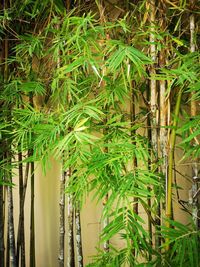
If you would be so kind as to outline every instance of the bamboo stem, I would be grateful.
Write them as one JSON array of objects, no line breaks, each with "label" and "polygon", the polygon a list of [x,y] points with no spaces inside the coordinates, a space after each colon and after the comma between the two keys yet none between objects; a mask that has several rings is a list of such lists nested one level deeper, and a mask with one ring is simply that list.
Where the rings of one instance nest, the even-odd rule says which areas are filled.
[{"label": "bamboo stem", "polygon": [[[35,168],[34,164],[35,165],[33,161],[31,161],[30,166],[30,170],[31,188],[31,201],[30,220],[30,257],[29,261],[30,263],[30,267],[35,267],[36,262],[35,261],[35,214],[34,207],[35,189]],[[31,106],[34,107],[33,96],[32,92],[29,97],[29,101]],[[29,155],[32,156],[33,156],[33,149],[30,149]]]},{"label": "bamboo stem", "polygon": [[[67,202],[68,210],[68,259],[67,266],[70,267],[75,267],[74,254],[74,233],[73,229],[74,221],[74,212],[73,203],[73,199],[71,195],[69,195],[68,198],[68,204]],[[71,176],[71,169],[70,167],[68,174],[68,181]]]},{"label": "bamboo stem", "polygon": [[[24,228],[24,207],[26,192],[28,179],[29,171],[29,167],[30,165],[28,161],[26,164],[24,176],[23,186],[22,195],[20,198],[20,210],[18,226],[17,244],[17,255],[19,258],[19,253],[20,247],[21,245],[21,267],[25,267],[26,263],[25,258],[25,244],[24,229],[23,228],[23,233],[22,231],[21,233],[22,227]],[[28,153],[30,157],[30,150]],[[22,175],[23,177],[23,174]]]},{"label": "bamboo stem", "polygon": [[[34,172],[34,162],[31,162],[31,195],[31,207],[30,224],[30,267],[35,267],[35,225],[34,208],[34,199],[35,195],[34,182],[35,177]],[[31,155],[33,153],[32,151]]]},{"label": "bamboo stem", "polygon": [[[4,244],[4,205],[4,186],[2,185],[0,185],[0,267],[4,267],[5,258],[4,255],[4,249],[5,251]],[[3,148],[1,151],[0,157],[0,161],[3,161]],[[4,175],[2,170],[0,180],[3,181],[4,181]],[[3,142],[1,142],[1,149],[3,146]]]},{"label": "bamboo stem", "polygon": [[64,258],[65,240],[65,191],[64,193],[65,187],[66,173],[63,169],[62,174],[60,180],[60,203],[59,201],[60,209],[60,225],[59,230],[60,228],[59,241],[59,265],[60,267],[64,267]]},{"label": "bamboo stem", "polygon": [[[160,80],[159,83],[159,109],[160,113],[159,120],[160,127],[159,132],[159,140],[160,148],[159,146],[160,158],[162,159],[162,163],[160,167],[160,170],[164,177],[165,177],[165,182],[167,186],[167,172],[168,152],[167,148],[168,140],[168,130],[166,129],[167,123],[168,117],[167,119],[168,109],[167,88],[165,80]],[[167,59],[166,46],[166,38],[164,38],[162,42],[163,43],[163,47],[160,52],[159,55],[159,66],[161,69],[165,67]],[[162,33],[163,32],[165,31],[166,23],[164,15],[166,12],[167,7],[166,6],[164,2],[159,4],[160,5],[159,9],[161,13],[159,22]],[[161,244],[161,239],[158,235],[157,242],[158,240],[158,245],[160,248]],[[160,217],[159,222],[161,225],[161,219]],[[160,208],[160,215],[161,213],[161,206]]]},{"label": "bamboo stem", "polygon": [[[134,124],[136,119],[136,115],[135,98],[133,84],[131,81],[131,101],[130,105],[131,109],[131,127],[134,127]],[[136,214],[138,214],[138,199],[136,196],[134,199],[134,205],[133,209]],[[134,156],[133,161],[133,167],[134,171],[136,170],[137,166],[137,160],[136,156]],[[134,129],[131,130],[131,136],[133,140],[136,134],[136,130]],[[135,145],[135,141],[134,140],[132,141],[133,145]]]},{"label": "bamboo stem", "polygon": [[83,267],[83,259],[82,242],[81,229],[81,225],[80,210],[78,206],[75,210],[75,219],[76,235],[76,240],[77,256],[77,261],[78,267]]},{"label": "bamboo stem", "polygon": [[[154,153],[156,162],[157,162],[158,158],[158,133],[157,129],[158,127],[158,97],[157,84],[155,79],[151,78],[150,83],[150,99],[151,121],[151,140],[153,152]],[[156,11],[156,5],[155,0],[149,0],[150,14],[150,24],[151,28],[150,39],[150,53],[152,60],[154,64],[150,69],[150,75],[152,76],[156,74],[155,66],[157,59],[157,55],[155,41],[156,43],[155,35]],[[160,237],[157,233],[157,229],[160,225],[161,223],[160,219],[161,215],[161,212],[160,201],[158,201],[156,211],[155,226],[156,230],[155,237],[155,246],[158,250],[161,242]]]},{"label": "bamboo stem", "polygon": [[[101,25],[105,25],[106,21],[105,12],[105,1],[103,0],[99,0],[101,1],[97,1],[98,10],[99,10],[100,21]],[[103,248],[105,253],[109,252],[109,240],[105,240],[103,244]],[[103,220],[103,229],[106,228],[109,223],[109,219],[107,215]],[[103,210],[104,210],[109,198],[109,196],[110,195],[106,194],[103,200]],[[107,115],[108,111],[108,106],[106,103],[105,108],[106,116],[104,120],[104,127],[107,123],[107,119],[108,119]],[[106,66],[103,66],[102,72],[102,76],[105,76],[107,71]],[[106,87],[106,83],[105,80],[102,80],[100,83],[102,88],[104,88]],[[108,135],[107,134],[107,128],[105,127],[103,131],[104,136]],[[105,146],[104,151],[104,153],[108,153],[108,147]],[[107,32],[106,39],[109,39],[109,35]]]},{"label": "bamboo stem", "polygon": [[[151,246],[152,244],[152,236],[153,238],[152,228],[151,211],[151,197],[148,197],[147,199],[147,203],[149,208],[148,223],[148,230],[150,238]],[[147,132],[148,140],[151,140],[151,116],[150,112],[147,116]],[[149,103],[150,99],[150,89],[148,85],[147,92],[147,100]],[[149,172],[151,169],[151,159],[149,159],[148,162],[148,166]],[[149,142],[148,149],[149,153],[151,153],[151,149],[150,144]],[[150,191],[151,191],[151,187],[149,184],[148,189]],[[152,256],[150,254],[149,256],[149,260],[151,260]]]},{"label": "bamboo stem", "polygon": [[[166,217],[169,219],[173,218],[172,217],[172,193],[173,175],[173,169],[174,157],[174,153],[176,137],[176,131],[178,123],[178,119],[180,108],[182,93],[182,89],[180,89],[178,93],[175,109],[174,119],[173,122],[173,126],[170,138],[170,146],[169,157],[168,176],[167,186],[166,199]],[[166,225],[169,229],[170,227],[170,222],[171,221],[167,220]],[[166,249],[167,252],[169,249],[169,245],[167,244]],[[166,239],[166,244],[167,242],[168,243],[168,239]]]},{"label": "bamboo stem", "polygon": [[[192,187],[191,191],[192,195],[192,201],[191,199],[192,205],[192,214],[193,220],[197,228],[199,228],[200,226],[199,220],[198,216],[199,210],[198,198],[194,198],[195,195],[198,190],[198,183],[196,182],[198,177],[198,165],[196,160],[195,159],[192,165]],[[190,52],[193,53],[195,52],[195,18],[194,14],[191,14],[190,17]],[[197,104],[195,100],[193,99],[194,95],[194,93],[191,93],[191,117],[194,118],[197,114]]]},{"label": "bamboo stem", "polygon": [[[134,139],[136,135],[136,130],[133,128],[135,123],[136,117],[136,105],[134,91],[134,82],[130,81],[131,93],[130,109],[131,119],[131,128],[132,126],[131,133],[132,143],[135,147],[136,143]],[[133,210],[135,214],[138,214],[138,197],[134,197],[133,202]],[[137,161],[136,154],[133,158],[133,171],[135,174],[137,167]],[[134,247],[133,250],[133,255],[136,256],[136,251]],[[133,185],[137,187],[137,184]]]},{"label": "bamboo stem", "polygon": [[24,229],[24,209],[23,192],[24,188],[23,181],[23,170],[22,157],[22,153],[20,152],[18,153],[19,169],[19,205],[20,209],[19,220],[18,228],[17,243],[17,255],[16,253],[17,266],[19,266],[19,261],[20,249],[21,251],[21,267],[25,267],[25,248]]},{"label": "bamboo stem", "polygon": [[7,242],[6,246],[7,244],[6,249],[6,267],[10,267],[10,249],[9,234],[9,227],[8,225],[7,236]]},{"label": "bamboo stem", "polygon": [[0,260],[1,258],[0,263],[0,267],[4,267],[4,195],[3,197],[4,193],[4,188],[1,184],[0,187]]},{"label": "bamboo stem", "polygon": [[[8,210],[8,224],[9,242],[9,247],[10,255],[9,254],[10,261],[9,259],[11,267],[16,267],[17,265],[16,260],[15,241],[14,225],[13,208],[13,201],[12,186],[8,186],[7,188],[7,192]],[[7,164],[10,168],[12,163],[11,160],[11,156],[9,151],[7,154]],[[11,170],[9,170],[7,171],[8,179],[9,183],[12,183],[12,175]]]}]

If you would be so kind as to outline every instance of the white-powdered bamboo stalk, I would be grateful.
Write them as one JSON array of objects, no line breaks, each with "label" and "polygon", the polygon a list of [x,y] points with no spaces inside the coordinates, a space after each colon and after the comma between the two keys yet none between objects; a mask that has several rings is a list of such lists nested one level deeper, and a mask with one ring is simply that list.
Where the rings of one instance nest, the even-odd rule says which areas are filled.
[{"label": "white-powdered bamboo stalk", "polygon": [[25,267],[26,263],[25,262],[25,241],[24,222],[24,207],[23,192],[24,188],[23,175],[23,168],[22,157],[22,153],[20,152],[18,153],[18,157],[19,165],[18,163],[19,173],[19,207],[20,211],[19,216],[18,230],[17,239],[17,252],[16,254],[17,266],[19,266],[20,250],[21,252],[21,267]]},{"label": "white-powdered bamboo stalk", "polygon": [[13,202],[12,187],[10,186],[8,186],[7,195],[8,201],[8,222],[9,240],[10,258],[10,265],[11,267],[15,267],[17,266],[16,263],[15,244],[15,240],[14,227],[13,208]]},{"label": "white-powdered bamboo stalk", "polygon": [[[15,267],[17,266],[16,262],[16,258],[15,241],[14,223],[13,206],[13,199],[12,186],[8,186],[7,189],[7,194],[8,212],[8,227],[9,245],[9,252],[10,250],[9,257],[9,262],[11,267]],[[7,171],[7,181],[9,181],[9,183],[12,183],[12,175],[10,171],[11,170]],[[9,152],[7,152],[7,158],[8,166],[11,166],[11,156]]]},{"label": "white-powdered bamboo stalk", "polygon": [[[159,132],[160,156],[162,160],[161,168],[160,169],[162,173],[165,178],[166,190],[166,197],[167,195],[167,189],[168,171],[167,173],[168,165],[168,147],[167,149],[168,141],[168,130],[169,129],[165,128],[168,124],[168,104],[169,104],[167,92],[167,81],[163,80],[160,80],[159,83],[160,94],[159,95],[159,104],[160,104],[159,108],[160,114],[159,118],[160,130]],[[159,66],[160,68],[164,68],[166,64],[167,60],[167,54],[165,42],[166,42],[166,38],[164,38],[163,43],[163,47],[160,52],[159,57]],[[165,17],[162,15],[160,19],[160,26],[163,33],[165,31],[166,23]],[[164,15],[166,11],[166,7],[164,3],[161,3],[162,12]]]},{"label": "white-powdered bamboo stalk", "polygon": [[[67,238],[68,244],[67,255],[68,253],[67,267],[75,267],[74,250],[74,214],[73,199],[71,195],[69,195],[67,199],[68,214],[67,215],[68,220],[67,221],[68,225],[68,229]],[[67,176],[67,177],[68,182],[71,176],[71,168],[69,168]]]},{"label": "white-powdered bamboo stalk", "polygon": [[64,267],[64,263],[65,257],[64,258],[65,250],[65,188],[66,174],[65,170],[62,170],[62,172],[60,180],[60,199],[59,203],[60,209],[59,208],[60,213],[60,217],[59,232],[59,258],[58,256],[59,262],[59,267]]},{"label": "white-powdered bamboo stalk", "polygon": [[79,207],[76,207],[75,212],[75,222],[76,236],[75,234],[76,238],[76,243],[77,259],[77,263],[78,267],[83,267],[83,258],[82,243],[81,226],[80,210]]},{"label": "white-powdered bamboo stalk", "polygon": [[[151,141],[152,145],[153,153],[157,162],[158,158],[158,129],[157,131],[158,123],[158,94],[156,78],[155,80],[153,77],[156,73],[155,64],[157,64],[156,40],[154,32],[155,32],[156,14],[156,5],[155,0],[149,0],[148,5],[149,3],[150,21],[150,39],[149,37],[150,43],[150,55],[153,62],[154,63],[150,68],[149,72],[151,77],[150,82],[150,99],[151,121]],[[157,205],[156,217],[155,220],[156,226],[160,226],[160,202],[158,202]],[[155,246],[158,247],[160,246],[160,239],[156,233],[155,238]]]}]

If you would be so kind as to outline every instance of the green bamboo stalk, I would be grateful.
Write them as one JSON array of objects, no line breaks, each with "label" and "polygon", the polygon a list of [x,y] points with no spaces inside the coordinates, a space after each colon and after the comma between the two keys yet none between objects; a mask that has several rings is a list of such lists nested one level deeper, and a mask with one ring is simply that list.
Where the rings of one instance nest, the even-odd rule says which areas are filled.
[{"label": "green bamboo stalk", "polygon": [[[131,117],[131,126],[133,129],[131,131],[131,136],[133,140],[136,134],[136,130],[133,128],[135,123],[136,117],[136,102],[134,89],[133,82],[129,83],[131,84],[131,100],[130,107],[131,111],[130,109]],[[136,214],[138,214],[138,199],[136,196],[134,199],[134,204],[133,209]],[[135,170],[137,167],[137,160],[136,156],[134,156],[133,161],[133,169]],[[132,141],[133,145],[135,145],[135,141]]]},{"label": "green bamboo stalk", "polygon": [[[100,1],[96,1],[99,12],[100,20],[101,25],[105,25],[106,21],[105,10],[105,1],[103,0],[98,0]],[[105,253],[109,252],[109,245],[110,241],[109,240],[105,240],[103,244],[103,248]],[[109,223],[109,218],[107,215],[103,220],[103,229],[106,228]],[[106,103],[105,107],[105,111],[106,115],[104,121],[103,120],[104,126],[107,124],[108,116],[107,118],[108,110],[108,106]],[[109,196],[110,195],[106,194],[103,200],[103,211],[107,204],[109,197]],[[106,66],[103,66],[102,75],[105,76],[107,71]],[[106,87],[106,83],[105,80],[102,80],[101,83],[101,87],[104,88]],[[106,136],[108,131],[107,127],[105,127],[103,131],[104,136]],[[104,151],[104,153],[108,153],[108,147],[105,146]],[[109,35],[107,32],[106,38],[109,39]]]},{"label": "green bamboo stalk", "polygon": [[[130,81],[131,95],[130,102],[130,106],[131,124],[131,128],[132,126],[131,132],[132,144],[134,145],[137,143],[134,140],[134,139],[136,135],[136,130],[134,128],[136,117],[136,102],[134,88],[134,82],[132,81]],[[135,214],[138,214],[139,207],[138,206],[138,197],[134,197],[133,200],[133,210]],[[134,156],[133,159],[133,172],[135,172],[138,164],[136,156]],[[133,250],[133,255],[136,256],[136,252],[134,247]],[[137,185],[138,184],[134,185],[137,186]]]},{"label": "green bamboo stalk", "polygon": [[[178,123],[178,119],[180,108],[181,101],[182,95],[182,89],[180,89],[178,93],[175,109],[173,123],[173,127],[171,132],[170,141],[169,161],[168,166],[168,178],[167,183],[166,202],[166,215],[167,219],[170,219],[172,218],[172,193],[173,175],[174,155],[175,146],[176,136],[176,131]],[[168,220],[166,222],[166,227],[170,228],[170,221]],[[169,245],[166,246],[166,251],[170,250],[169,249]],[[166,245],[168,242],[168,237],[166,240]]]}]

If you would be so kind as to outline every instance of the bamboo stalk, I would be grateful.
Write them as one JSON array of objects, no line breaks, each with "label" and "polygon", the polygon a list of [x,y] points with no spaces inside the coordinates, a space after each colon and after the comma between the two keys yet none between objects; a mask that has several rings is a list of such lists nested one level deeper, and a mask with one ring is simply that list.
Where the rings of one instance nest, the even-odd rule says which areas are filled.
[{"label": "bamboo stalk", "polygon": [[[135,124],[136,116],[136,101],[134,93],[134,82],[132,81],[130,81],[131,93],[130,106],[131,124],[131,128],[132,126],[131,132],[132,144],[134,145],[137,143],[134,140],[134,138],[136,134],[136,130],[133,128]],[[138,197],[134,197],[133,200],[133,210],[135,214],[138,214]],[[137,159],[135,155],[133,158],[133,171],[135,174],[137,167],[138,164]],[[132,252],[134,256],[136,256],[136,252],[134,247]],[[137,184],[134,185],[137,187]]]},{"label": "bamboo stalk", "polygon": [[[5,253],[4,242],[4,211],[5,207],[4,202],[4,193],[5,187],[2,185],[0,185],[0,260],[0,267],[4,267],[5,260],[5,256],[4,251]],[[3,134],[1,134],[0,147],[0,164],[4,165],[3,164],[4,156],[4,141],[3,143],[4,138]],[[4,62],[4,58],[3,51],[1,51],[0,56],[0,72],[3,77],[4,68],[3,64]],[[1,175],[0,179],[3,183],[4,179],[4,176],[3,167],[0,174]],[[0,105],[0,112],[2,112],[2,102]],[[1,42],[2,46],[3,46],[4,42]]]},{"label": "bamboo stalk", "polygon": [[[73,229],[74,223],[74,212],[73,203],[73,199],[71,195],[69,195],[67,201],[68,199],[67,207],[68,205],[68,257],[67,266],[70,267],[75,267],[74,252],[74,233]],[[68,180],[70,179],[71,175],[71,168],[69,168],[68,175]]]},{"label": "bamboo stalk", "polygon": [[[0,267],[4,267],[5,260],[5,256],[4,254],[5,250],[4,245],[4,234],[5,218],[4,213],[5,213],[4,209],[5,209],[4,199],[5,195],[4,193],[5,187],[2,185],[0,185]],[[1,151],[0,152],[0,164],[4,165],[3,164],[4,156],[4,148],[3,136],[2,139],[0,142]],[[4,172],[2,167],[1,171],[0,175],[1,175],[0,179],[3,183],[5,177],[4,176]]]},{"label": "bamboo stalk", "polygon": [[[7,193],[8,211],[8,224],[9,242],[9,249],[10,253],[9,257],[10,265],[12,267],[16,267],[17,265],[16,260],[15,241],[14,225],[13,206],[13,201],[12,186],[8,186],[7,189]],[[10,152],[7,152],[7,164],[10,168],[12,164]],[[8,170],[7,173],[9,183],[12,183],[12,175],[11,170]]]},{"label": "bamboo stalk", "polygon": [[10,267],[10,249],[9,234],[9,227],[8,225],[7,236],[6,251],[6,267]]},{"label": "bamboo stalk", "polygon": [[[31,161],[30,166],[30,171],[31,189],[31,201],[30,220],[30,257],[29,261],[30,263],[30,267],[35,267],[35,214],[34,207],[35,189],[35,173],[34,175],[35,168],[34,164],[35,165],[33,161]],[[29,101],[31,106],[34,107],[33,96],[32,92],[29,97]],[[33,156],[33,149],[30,149],[29,154],[31,156]]]},{"label": "bamboo stalk", "polygon": [[[99,12],[100,19],[101,25],[105,25],[106,21],[105,12],[105,1],[103,0],[99,0],[101,1],[97,1],[97,4]],[[103,248],[105,253],[109,252],[109,240],[105,240],[103,244]],[[103,229],[106,228],[109,223],[109,218],[107,215],[103,220]],[[109,198],[109,194],[106,194],[103,200],[102,206],[103,204],[103,211],[107,203]],[[107,120],[108,106],[106,103],[105,107],[105,111],[106,115],[104,121],[104,127],[107,123]],[[106,84],[105,80],[101,80],[100,84],[102,88],[106,88]],[[106,74],[106,66],[103,66],[102,72],[102,76],[105,76]],[[107,130],[109,130],[105,127],[103,131],[104,136],[108,135],[107,134]],[[108,147],[105,146],[104,151],[104,153],[108,153]],[[106,39],[109,39],[109,35],[107,32]]]},{"label": "bamboo stalk", "polygon": [[74,254],[74,240],[73,225],[74,211],[72,201],[72,197],[70,196],[68,196],[68,261],[67,266],[70,267],[75,267]]},{"label": "bamboo stalk", "polygon": [[25,267],[25,249],[24,230],[24,215],[23,190],[23,170],[22,157],[22,153],[20,152],[18,153],[19,177],[19,202],[20,212],[19,217],[22,217],[20,218],[19,219],[18,231],[17,240],[17,251],[16,256],[17,266],[19,266],[19,261],[20,249],[21,251],[21,267]]},{"label": "bamboo stalk", "polygon": [[[7,245],[7,257],[6,262],[7,266],[16,267],[17,267],[16,262],[15,240],[14,226],[13,205],[13,200],[12,187],[11,185],[7,187],[7,193],[8,213],[8,231],[7,236],[8,240]],[[5,180],[11,184],[12,184],[12,164],[11,147],[10,142],[9,144],[7,140],[6,145],[5,157],[8,170],[7,169],[6,174],[7,178]],[[9,46],[8,37],[6,33],[4,43],[4,72],[3,76],[4,78],[4,82],[7,83],[9,74],[8,65]],[[3,3],[3,7],[4,13],[8,7],[8,3],[7,1]],[[11,114],[10,107],[8,107],[8,115],[7,120],[10,121],[11,119]]]},{"label": "bamboo stalk", "polygon": [[[160,156],[162,160],[162,165],[161,163],[160,170],[161,172],[165,178],[165,182],[167,186],[167,172],[168,152],[167,148],[168,138],[168,130],[166,129],[168,118],[167,119],[168,111],[168,107],[167,90],[166,81],[164,80],[160,80],[159,83],[159,109],[160,113],[159,120],[160,127],[159,132]],[[160,52],[159,55],[159,66],[161,69],[165,67],[167,59],[165,58],[167,57],[166,50],[166,38],[164,38],[163,43],[163,47]],[[164,2],[159,4],[160,5],[159,9],[161,13],[159,22],[160,26],[162,32],[165,32],[166,23],[164,15],[162,15],[166,13],[166,6]],[[158,243],[157,246],[161,247],[161,238],[157,238]],[[159,219],[159,223],[161,224],[161,219]],[[160,208],[160,215],[161,213],[161,206]]]},{"label": "bamboo stalk", "polygon": [[[4,186],[2,185],[0,185],[0,267],[4,267],[4,260],[5,262],[4,255]],[[3,177],[1,178],[2,180],[3,182]]]},{"label": "bamboo stalk", "polygon": [[76,207],[75,212],[75,220],[76,236],[76,240],[77,256],[77,263],[78,267],[83,267],[83,258],[82,243],[81,226],[80,210],[79,207]]},{"label": "bamboo stalk", "polygon": [[[24,225],[24,207],[26,192],[28,179],[29,171],[29,166],[31,165],[27,161],[24,175],[24,179],[22,195],[20,199],[20,210],[18,226],[17,244],[17,256],[19,253],[20,247],[21,249],[21,267],[26,266],[25,255],[25,244],[24,229],[22,233],[21,234],[21,230]],[[24,239],[24,243],[23,241]],[[30,152],[29,153],[30,155]]]},{"label": "bamboo stalk", "polygon": [[60,209],[60,215],[59,238],[59,265],[60,267],[64,267],[64,260],[65,242],[65,191],[64,193],[65,187],[66,173],[63,169],[62,174],[60,180],[60,203],[59,201]]},{"label": "bamboo stalk", "polygon": [[[175,109],[173,124],[173,127],[171,132],[170,141],[169,161],[168,170],[167,190],[166,195],[166,217],[169,219],[173,218],[172,217],[172,193],[173,173],[173,169],[174,157],[174,153],[176,137],[176,131],[178,123],[178,119],[180,108],[182,94],[182,90],[180,89],[178,93]],[[167,220],[166,225],[166,227],[170,228],[170,222],[171,221]],[[168,239],[166,239],[166,245],[167,243],[166,250],[167,251],[169,250]]]},{"label": "bamboo stalk", "polygon": [[[30,267],[35,267],[35,224],[34,207],[34,199],[35,195],[34,182],[35,178],[34,171],[34,162],[31,162],[30,166],[31,168],[31,177],[30,175],[31,181],[31,206],[30,223]],[[31,152],[31,156],[33,153],[34,152]]]},{"label": "bamboo stalk", "polygon": [[[197,160],[194,160],[193,164],[192,165],[192,190],[191,188],[192,196],[192,214],[193,220],[197,228],[200,228],[198,215],[199,211],[198,198],[194,198],[198,190],[198,185],[197,181],[198,175],[198,167]],[[195,18],[194,14],[191,14],[190,17],[190,52],[193,53],[195,52]],[[197,114],[197,104],[195,100],[193,100],[194,93],[191,93],[191,118],[194,118]],[[191,1],[193,5],[195,1]]]},{"label": "bamboo stalk", "polygon": [[[153,235],[152,228],[151,211],[151,203],[152,205],[151,197],[148,197],[147,199],[147,203],[149,208],[148,223],[148,230],[151,244],[152,246],[152,239]],[[151,140],[151,115],[148,111],[147,120],[147,132],[148,140]],[[147,92],[147,103],[150,103],[150,89],[148,85]],[[151,169],[151,159],[149,159],[148,162],[148,166],[149,172]],[[151,148],[149,143],[148,148],[149,153],[151,153]],[[149,184],[148,189],[150,191],[151,191],[151,187]],[[149,255],[149,260],[151,260],[151,255]],[[149,106],[148,107],[149,109]]]},{"label": "bamboo stalk", "polygon": [[[4,74],[3,72],[4,82],[6,83],[8,79],[8,65],[7,61],[8,55],[8,36],[6,35],[3,43],[4,47],[3,46],[4,58],[4,70],[3,68]],[[10,265],[10,237],[9,220],[9,210],[8,212],[8,225],[7,236],[6,259],[6,267],[9,267]],[[8,201],[8,189],[6,188],[4,199],[6,200],[6,197]],[[7,148],[8,150],[7,145],[6,143],[6,150],[4,154],[4,159],[7,160]],[[3,6],[4,12],[7,7],[7,5],[5,2]],[[9,179],[5,178],[5,181],[9,181],[7,180]],[[5,173],[5,177],[6,177],[7,173]],[[7,197],[6,195],[7,192]]]},{"label": "bamboo stalk", "polygon": [[[155,79],[151,78],[150,83],[150,99],[151,121],[151,141],[152,145],[153,153],[155,156],[155,160],[157,163],[158,157],[158,133],[157,129],[158,125],[158,97],[157,84]],[[156,41],[154,31],[155,33],[156,13],[156,4],[155,0],[149,0],[150,16],[150,25],[151,29],[150,38],[150,55],[152,60],[154,64],[150,69],[150,76],[152,76],[156,74],[155,66],[157,59],[156,45],[155,43]],[[155,246],[158,250],[161,242],[159,234],[157,233],[157,229],[158,229],[161,223],[160,219],[161,215],[161,212],[160,201],[158,201],[156,210],[155,227],[155,232],[156,230],[155,237]]]},{"label": "bamboo stalk", "polygon": [[[131,127],[134,127],[135,122],[136,118],[136,114],[135,99],[134,91],[133,82],[131,82],[131,101],[130,105],[131,111],[130,110],[131,116]],[[133,209],[136,214],[138,214],[138,198],[136,197],[134,197],[134,204]],[[137,160],[136,156],[134,156],[133,161],[133,167],[134,171],[136,170],[137,166]],[[131,132],[131,137],[134,138],[136,134],[136,130],[134,129],[132,129]],[[135,141],[132,141],[133,145],[135,145]]]}]

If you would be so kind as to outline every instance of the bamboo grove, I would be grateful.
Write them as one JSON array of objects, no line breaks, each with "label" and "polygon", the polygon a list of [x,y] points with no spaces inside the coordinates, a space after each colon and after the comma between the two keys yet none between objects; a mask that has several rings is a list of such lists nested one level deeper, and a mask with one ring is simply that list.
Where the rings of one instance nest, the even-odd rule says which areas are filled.
[{"label": "bamboo grove", "polygon": [[[55,178],[60,185],[60,200],[58,204],[60,214],[58,266],[83,266],[84,262],[81,231],[81,211],[84,207],[85,198],[89,195],[102,205],[102,232],[98,251],[87,266],[199,266],[199,241],[200,235],[198,162],[200,151],[199,140],[200,128],[199,103],[200,96],[199,11],[199,1],[176,0],[102,1],[21,0],[11,1],[1,0],[0,9],[0,122],[0,267],[37,266],[36,250],[34,197],[37,193],[35,189],[35,166],[41,162],[44,170],[48,169],[50,158],[54,157],[62,166],[62,176]],[[189,199],[180,199],[181,181],[177,182],[176,175],[190,181]],[[177,202],[188,218],[188,225],[177,222],[174,206]],[[19,192],[19,217],[13,216],[14,203],[12,190],[17,187]],[[25,242],[25,216],[29,216],[30,224],[29,247]],[[117,236],[123,241],[124,246],[119,248],[112,245],[112,239]],[[26,198],[30,198],[30,214],[24,214],[24,204]],[[188,166],[187,178],[177,167],[179,163]],[[30,196],[26,194],[27,183],[31,184]],[[176,157],[177,150],[181,153],[181,159]],[[16,220],[17,229],[13,228]]]}]

